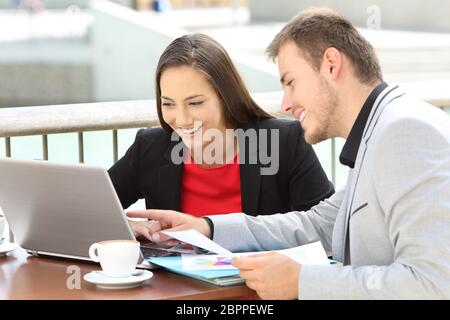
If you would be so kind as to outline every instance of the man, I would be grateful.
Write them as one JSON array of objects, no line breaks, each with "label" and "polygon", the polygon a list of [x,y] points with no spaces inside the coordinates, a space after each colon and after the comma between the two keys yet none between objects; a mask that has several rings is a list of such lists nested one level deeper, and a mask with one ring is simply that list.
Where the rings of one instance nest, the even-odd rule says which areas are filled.
[{"label": "man", "polygon": [[439,109],[411,98],[396,86],[389,86],[383,82],[379,64],[372,47],[345,18],[328,9],[311,9],[298,14],[277,35],[268,48],[269,55],[277,60],[284,92],[283,109],[292,113],[300,122],[308,142],[313,144],[335,136],[347,139],[339,160],[351,168],[346,188],[306,212],[292,212],[282,215],[251,217],[241,213],[197,219],[177,212],[152,210],[130,213],[131,216],[148,217],[159,221],[151,231],[154,242],[161,239],[158,229],[172,228],[176,230],[194,228],[234,252],[278,249],[297,246],[320,240],[328,252],[343,265],[336,266],[301,265],[278,253],[270,253],[234,259],[233,263],[240,271],[248,286],[256,291],[262,299],[395,299],[450,298],[450,118]]}]

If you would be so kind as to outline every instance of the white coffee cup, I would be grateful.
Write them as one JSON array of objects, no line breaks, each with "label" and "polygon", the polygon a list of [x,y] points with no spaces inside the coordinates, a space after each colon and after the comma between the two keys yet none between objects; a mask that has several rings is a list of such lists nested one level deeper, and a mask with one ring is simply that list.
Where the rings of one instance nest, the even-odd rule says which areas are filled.
[{"label": "white coffee cup", "polygon": [[140,254],[140,244],[138,241],[130,240],[111,240],[109,241],[104,241],[92,244],[89,249],[89,255],[92,260],[100,263],[104,273],[108,276],[113,277],[126,277],[131,276],[138,262]]}]

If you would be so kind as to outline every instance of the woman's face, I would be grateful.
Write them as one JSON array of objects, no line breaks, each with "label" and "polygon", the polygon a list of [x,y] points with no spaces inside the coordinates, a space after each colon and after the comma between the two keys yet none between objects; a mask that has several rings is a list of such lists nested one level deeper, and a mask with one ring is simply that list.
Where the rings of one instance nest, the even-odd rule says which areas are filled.
[{"label": "woman's face", "polygon": [[171,67],[163,71],[160,79],[161,97],[161,106],[163,119],[182,139],[185,145],[190,149],[203,148],[211,142],[211,140],[206,133],[208,129],[215,129],[225,134],[226,126],[223,114],[222,104],[214,89],[201,72],[189,66],[178,66],[176,67]]}]

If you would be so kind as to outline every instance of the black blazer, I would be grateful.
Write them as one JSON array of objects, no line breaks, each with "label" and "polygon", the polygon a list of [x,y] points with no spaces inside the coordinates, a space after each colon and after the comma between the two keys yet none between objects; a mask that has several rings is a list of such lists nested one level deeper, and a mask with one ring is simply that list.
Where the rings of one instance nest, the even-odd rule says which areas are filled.
[{"label": "black blazer", "polygon": [[[273,175],[260,175],[260,169],[265,166],[259,161],[255,164],[240,164],[240,178],[242,198],[241,202],[244,213],[252,215],[264,215],[278,213],[283,213],[294,210],[307,210],[324,199],[329,197],[334,193],[334,189],[321,166],[311,146],[305,142],[302,129],[298,121],[274,119],[269,119],[251,123],[241,129],[245,130],[250,128],[257,129],[279,129],[279,171]],[[109,174],[123,207],[127,208],[139,199],[145,198],[147,209],[168,209],[180,211],[180,199],[183,164],[173,164],[170,157],[172,149],[181,141],[171,141],[171,135],[161,128],[139,129],[134,142],[123,157],[109,169]],[[252,151],[243,139],[238,139],[240,147],[240,158],[243,154],[243,150],[248,153]],[[269,148],[271,139],[268,138]]]}]

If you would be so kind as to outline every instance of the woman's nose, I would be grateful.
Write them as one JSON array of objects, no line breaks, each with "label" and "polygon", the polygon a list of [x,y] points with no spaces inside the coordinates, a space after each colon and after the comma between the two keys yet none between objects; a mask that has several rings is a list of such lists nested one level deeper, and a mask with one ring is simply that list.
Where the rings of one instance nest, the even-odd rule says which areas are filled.
[{"label": "woman's nose", "polygon": [[192,124],[192,118],[189,112],[183,107],[179,108],[178,109],[176,115],[176,124],[178,127],[182,127],[191,126]]}]

